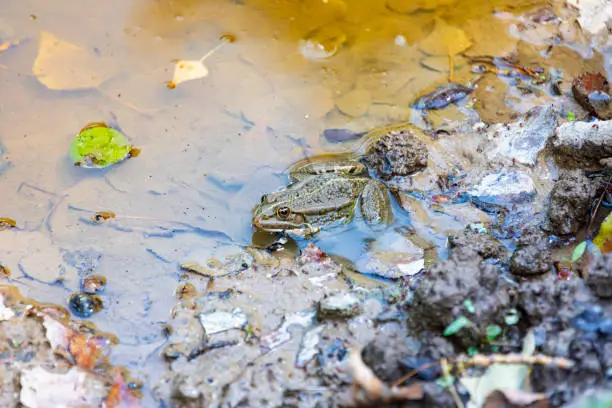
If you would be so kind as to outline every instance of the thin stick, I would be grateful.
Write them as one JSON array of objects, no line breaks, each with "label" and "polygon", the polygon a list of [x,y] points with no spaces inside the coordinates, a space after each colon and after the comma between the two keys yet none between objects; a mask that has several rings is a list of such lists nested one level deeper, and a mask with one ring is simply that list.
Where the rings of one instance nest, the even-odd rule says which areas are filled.
[{"label": "thin stick", "polygon": [[597,214],[603,200],[608,191],[609,186],[612,185],[612,177],[611,177],[608,182],[607,182],[603,191],[591,215],[587,229],[587,239],[592,239],[592,227]]},{"label": "thin stick", "polygon": [[443,373],[443,377],[446,383],[448,384],[449,390],[457,407],[460,408],[465,408],[458,394],[453,381],[450,371],[451,369],[446,358],[441,359],[441,366]]}]

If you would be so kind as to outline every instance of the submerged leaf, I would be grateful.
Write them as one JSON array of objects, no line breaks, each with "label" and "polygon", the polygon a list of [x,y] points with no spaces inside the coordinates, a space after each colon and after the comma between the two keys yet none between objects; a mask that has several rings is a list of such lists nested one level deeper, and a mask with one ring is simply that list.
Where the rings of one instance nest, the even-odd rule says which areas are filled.
[{"label": "submerged leaf", "polygon": [[461,316],[457,318],[457,319],[447,326],[443,333],[444,336],[448,336],[452,335],[456,333],[460,330],[465,327],[468,327],[472,325],[472,323],[469,319],[464,316]]},{"label": "submerged leaf", "polygon": [[133,148],[124,135],[115,129],[107,127],[103,124],[97,124],[94,127],[86,126],[73,141],[70,147],[70,155],[75,165],[90,168],[101,168],[109,166],[129,157]]},{"label": "submerged leaf", "polygon": [[100,58],[84,48],[58,38],[49,32],[43,31],[41,35],[38,54],[32,69],[33,73],[42,84],[53,90],[71,90],[93,88],[97,87],[106,79],[108,72],[101,66]]},{"label": "submerged leaf", "polygon": [[423,52],[430,55],[454,55],[463,52],[472,46],[472,42],[467,36],[464,31],[457,27],[449,25],[443,20],[438,18],[433,32],[421,42],[420,47]]},{"label": "submerged leaf", "polygon": [[594,238],[592,242],[600,249],[602,253],[612,252],[612,213],[606,217],[601,226],[598,235]]}]

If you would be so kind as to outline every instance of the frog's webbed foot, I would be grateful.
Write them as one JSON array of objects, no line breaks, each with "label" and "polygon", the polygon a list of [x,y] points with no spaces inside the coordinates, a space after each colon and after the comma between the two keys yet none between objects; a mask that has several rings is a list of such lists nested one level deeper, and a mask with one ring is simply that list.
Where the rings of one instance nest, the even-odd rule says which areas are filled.
[{"label": "frog's webbed foot", "polygon": [[383,224],[391,222],[393,219],[393,214],[388,189],[382,182],[372,179],[366,185],[363,190],[360,200],[360,210],[367,224],[372,225]]}]

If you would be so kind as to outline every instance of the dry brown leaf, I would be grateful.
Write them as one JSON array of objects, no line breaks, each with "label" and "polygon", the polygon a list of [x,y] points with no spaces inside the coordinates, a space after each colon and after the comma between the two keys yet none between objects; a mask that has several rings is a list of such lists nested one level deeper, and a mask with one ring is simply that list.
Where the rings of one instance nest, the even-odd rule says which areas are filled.
[{"label": "dry brown leaf", "polygon": [[38,55],[33,66],[33,73],[42,84],[53,90],[70,90],[96,88],[106,79],[107,74],[101,67],[100,58],[84,48],[60,39],[51,33],[43,31],[41,35]]},{"label": "dry brown leaf", "polygon": [[489,394],[484,403],[482,408],[546,408],[548,405],[548,400],[546,394],[540,393],[534,393],[518,390],[495,390]]},{"label": "dry brown leaf", "polygon": [[430,55],[454,55],[462,52],[471,47],[472,42],[463,30],[457,27],[449,25],[443,20],[437,17],[435,27],[431,34],[421,42],[419,46],[422,51]]}]

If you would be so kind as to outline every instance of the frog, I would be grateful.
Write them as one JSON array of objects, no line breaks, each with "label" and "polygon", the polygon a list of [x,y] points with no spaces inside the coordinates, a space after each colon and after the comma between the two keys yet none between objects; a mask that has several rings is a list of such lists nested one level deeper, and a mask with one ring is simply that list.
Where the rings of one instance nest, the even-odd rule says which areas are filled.
[{"label": "frog", "polygon": [[355,158],[336,155],[323,155],[306,158],[293,165],[289,170],[290,184],[279,191],[262,195],[261,201],[253,210],[252,224],[256,229],[274,233],[285,233],[289,235],[307,237],[312,236],[324,228],[339,224],[346,224],[352,221],[358,206],[365,222],[371,226],[389,224],[393,217],[388,189],[384,183],[371,177],[366,166]]}]

